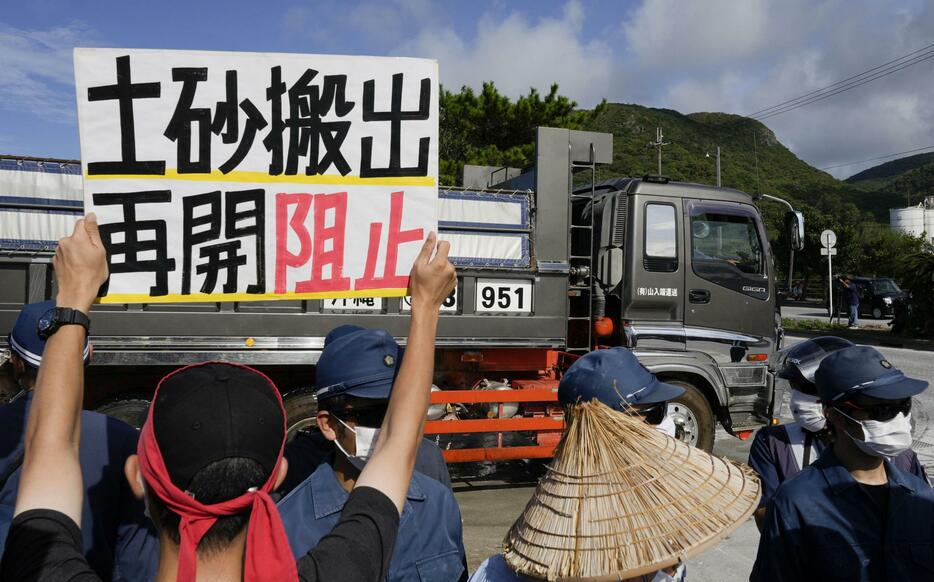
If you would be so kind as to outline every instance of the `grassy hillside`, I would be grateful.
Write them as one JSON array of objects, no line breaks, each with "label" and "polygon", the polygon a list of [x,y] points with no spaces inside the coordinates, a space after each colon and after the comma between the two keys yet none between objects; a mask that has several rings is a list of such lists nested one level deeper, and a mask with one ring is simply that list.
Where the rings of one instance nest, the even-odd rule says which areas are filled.
[{"label": "grassy hillside", "polygon": [[648,108],[629,104],[608,104],[591,123],[589,129],[613,133],[616,158],[612,166],[601,169],[601,176],[620,175],[638,176],[656,172],[656,150],[646,145],[655,139],[655,127],[663,127],[664,140],[672,143],[663,148],[663,174],[673,179],[715,184],[715,153],[717,145],[721,146],[721,173],[723,185],[740,189],[751,194],[759,192],[771,193],[833,213],[871,213],[876,220],[888,221],[888,209],[895,199],[890,193],[869,192],[840,181],[802,161],[776,139],[772,131],[760,122],[740,116],[720,113],[697,113],[686,115],[672,110]]},{"label": "grassy hillside", "polygon": [[865,189],[880,189],[901,177],[905,174],[929,164],[934,163],[934,151],[901,158],[878,165],[853,175],[845,180],[847,183],[857,185]]}]

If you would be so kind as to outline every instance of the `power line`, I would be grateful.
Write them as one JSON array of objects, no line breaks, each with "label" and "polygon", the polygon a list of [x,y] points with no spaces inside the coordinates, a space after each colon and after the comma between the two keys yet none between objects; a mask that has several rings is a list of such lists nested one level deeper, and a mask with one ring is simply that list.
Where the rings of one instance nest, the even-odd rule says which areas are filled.
[{"label": "power line", "polygon": [[790,106],[782,110],[773,112],[767,115],[761,116],[755,119],[760,121],[810,104],[833,96],[842,93],[870,82],[887,76],[910,66],[929,59],[934,58],[934,50],[922,59],[899,68],[868,78],[861,82],[832,92],[824,95],[812,98],[795,106]]},{"label": "power line", "polygon": [[929,59],[934,58],[934,50],[914,58],[911,62],[906,62],[895,68],[888,70],[879,72],[871,76],[841,87],[830,92],[812,97],[802,102],[787,106],[783,108],[755,118],[760,121],[814,103],[850,90],[873,81],[884,77]]},{"label": "power line", "polygon": [[868,159],[844,163],[818,168],[821,170],[825,170],[875,161],[882,160],[887,158],[894,157],[929,149],[934,149],[934,145],[932,145],[913,149]]},{"label": "power line", "polygon": [[934,57],[934,50],[930,50],[934,45],[929,46],[894,60],[828,86],[748,115],[760,121],[826,99],[902,70],[930,59]]},{"label": "power line", "polygon": [[872,72],[907,58],[911,56],[928,50],[934,47],[934,43],[900,57],[892,60],[853,76],[847,78],[822,88],[803,95],[802,96],[779,103],[770,107],[747,114],[747,117],[755,117],[768,111],[800,100],[835,87],[847,82],[864,76]]}]

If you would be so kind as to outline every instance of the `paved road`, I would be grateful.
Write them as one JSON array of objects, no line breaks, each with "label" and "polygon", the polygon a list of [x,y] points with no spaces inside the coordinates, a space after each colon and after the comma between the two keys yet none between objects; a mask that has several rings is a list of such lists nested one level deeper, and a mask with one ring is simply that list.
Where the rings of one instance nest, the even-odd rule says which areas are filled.
[{"label": "paved road", "polygon": [[[828,316],[826,309],[820,306],[811,304],[800,305],[796,304],[786,305],[782,305],[782,316],[794,319],[810,319],[827,320]],[[875,319],[861,316],[859,322],[860,326],[866,328],[876,328],[889,329],[888,323],[892,318]],[[847,321],[847,316],[841,313],[840,318],[840,323],[846,325]]]},{"label": "paved road", "polygon": [[[509,527],[525,506],[534,491],[534,480],[540,471],[538,465],[531,463],[524,469],[511,472],[514,476],[511,482],[464,480],[455,483],[456,494],[463,515],[465,540],[469,565],[472,571],[487,556],[500,551],[501,543]],[[751,519],[716,547],[688,562],[689,579],[693,582],[738,582],[747,580],[754,560],[759,535]],[[915,448],[930,474],[934,475],[934,423],[931,418],[934,413],[934,388],[916,398],[913,408]],[[887,358],[908,375],[934,381],[934,353],[894,348],[880,348]],[[715,453],[736,460],[746,462],[751,441],[740,441],[720,431],[715,442]],[[786,404],[783,408],[783,418],[790,419]],[[795,343],[803,338],[789,337],[789,343]]]}]

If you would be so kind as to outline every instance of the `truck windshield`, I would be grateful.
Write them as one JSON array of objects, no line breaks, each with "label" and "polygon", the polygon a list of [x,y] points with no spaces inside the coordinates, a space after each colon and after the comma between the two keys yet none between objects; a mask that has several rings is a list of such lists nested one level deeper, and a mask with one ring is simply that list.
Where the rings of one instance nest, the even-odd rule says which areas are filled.
[{"label": "truck windshield", "polygon": [[762,275],[763,271],[762,253],[754,221],[749,216],[705,212],[692,217],[693,261],[715,261],[728,264],[745,274]]},{"label": "truck windshield", "polygon": [[758,299],[768,299],[769,289],[765,251],[760,235],[758,221],[754,212],[735,206],[729,206],[712,203],[693,203],[691,210],[692,267],[695,274],[718,285]]},{"label": "truck windshield", "polygon": [[872,286],[874,294],[897,293],[902,291],[893,280],[889,279],[881,279],[873,281]]}]

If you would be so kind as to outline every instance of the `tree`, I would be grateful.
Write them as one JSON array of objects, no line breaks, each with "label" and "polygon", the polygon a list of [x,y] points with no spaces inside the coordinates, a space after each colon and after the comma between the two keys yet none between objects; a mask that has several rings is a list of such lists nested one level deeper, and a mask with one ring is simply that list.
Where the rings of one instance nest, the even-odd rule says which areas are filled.
[{"label": "tree", "polygon": [[913,317],[913,327],[923,335],[934,336],[934,247],[928,243],[924,249],[912,253],[902,258],[899,262],[900,266],[903,271],[903,284],[912,295]]},{"label": "tree", "polygon": [[514,102],[500,93],[492,82],[485,82],[479,95],[469,87],[462,87],[458,94],[441,88],[439,131],[440,135],[440,166],[441,182],[445,184],[459,184],[464,163],[495,166],[527,167],[533,163],[535,130],[540,126],[580,129],[592,121],[605,107],[605,101],[590,111],[576,110],[576,102],[558,94],[558,84],[552,85],[548,94],[543,98],[535,88]]}]

